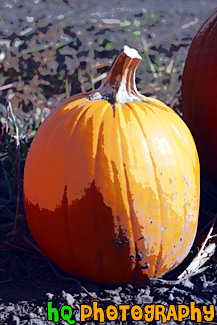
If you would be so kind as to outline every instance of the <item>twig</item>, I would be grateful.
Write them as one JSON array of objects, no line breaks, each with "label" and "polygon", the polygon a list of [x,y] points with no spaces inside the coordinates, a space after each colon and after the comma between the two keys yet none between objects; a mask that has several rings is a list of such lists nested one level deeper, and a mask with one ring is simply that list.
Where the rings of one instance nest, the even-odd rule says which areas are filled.
[{"label": "twig", "polygon": [[214,243],[212,243],[207,246],[207,247],[200,250],[199,253],[193,260],[189,265],[184,271],[183,273],[178,276],[178,279],[182,280],[186,278],[188,278],[195,275],[195,274],[200,273],[200,269],[202,265],[204,265],[207,261],[214,253],[216,248],[216,244]]},{"label": "twig", "polygon": [[155,80],[156,79],[158,78],[158,75],[152,62],[149,55],[148,50],[148,46],[145,36],[143,38],[143,48],[145,60],[146,60],[148,64],[152,74]]},{"label": "twig", "polygon": [[68,78],[66,78],[65,84],[65,88],[66,98],[69,98],[70,96],[69,83]]},{"label": "twig", "polygon": [[4,119],[4,123],[3,121],[1,130],[0,139],[0,144],[1,144],[3,137],[4,133],[4,129],[6,128],[8,116],[8,112],[7,111],[5,118]]},{"label": "twig", "polygon": [[88,294],[91,298],[95,298],[81,283],[80,281],[74,278],[69,276],[70,277],[61,276],[57,271],[55,268],[55,267],[51,261],[47,258],[47,261],[50,267],[53,272],[60,280],[67,281],[72,281],[78,284],[83,291]]},{"label": "twig", "polygon": [[70,41],[59,41],[55,43],[53,43],[53,42],[40,45],[30,48],[28,48],[24,50],[21,51],[19,56],[23,56],[27,54],[32,54],[30,53],[38,52],[42,50],[45,50],[51,48],[57,49],[66,45],[70,43],[73,40],[68,40]]},{"label": "twig", "polygon": [[212,194],[210,191],[205,188],[202,190],[214,200],[217,201],[217,199],[216,195]]},{"label": "twig", "polygon": [[203,254],[203,250],[204,250],[207,243],[210,238],[211,240],[212,235],[211,237],[211,234],[213,231],[215,223],[217,218],[217,213],[212,223],[212,225],[203,244],[201,247],[201,248],[197,255],[200,256]]},{"label": "twig", "polygon": [[0,87],[0,91],[2,91],[13,87],[15,85],[12,83],[8,84],[7,84]]},{"label": "twig", "polygon": [[89,47],[89,51],[88,58],[90,69],[90,79],[91,89],[93,90],[95,89],[94,80],[94,66],[93,68],[94,58],[95,56],[94,51],[92,46],[92,42],[88,42]]},{"label": "twig", "polygon": [[112,62],[112,61],[108,59],[106,62],[102,62],[102,63],[97,62],[92,64],[94,69],[98,70],[99,69],[106,67],[111,66]]},{"label": "twig", "polygon": [[194,25],[198,22],[198,18],[197,18],[193,21],[188,22],[190,23],[185,24],[170,32],[155,40],[154,42],[147,44],[148,48],[150,48],[157,45],[158,44],[166,40],[167,39],[168,39],[172,36],[177,34],[183,30],[188,28],[193,25]]},{"label": "twig", "polygon": [[16,141],[16,147],[15,151],[16,155],[16,166],[15,164],[16,170],[17,189],[17,193],[16,212],[14,225],[14,229],[15,233],[18,229],[19,219],[19,214],[20,196],[20,163],[21,159],[20,148],[20,141],[19,130],[18,126],[16,122],[16,118],[14,114],[13,113],[12,107],[10,101],[8,101],[7,104],[7,109],[10,117],[14,126],[16,135],[14,137]]},{"label": "twig", "polygon": [[209,240],[214,236],[211,236],[212,231],[213,233],[214,225],[215,224],[217,217],[217,213],[212,223],[212,225],[207,235],[205,240],[202,245],[197,255],[196,256],[189,265],[178,277],[178,279],[182,280],[186,278],[187,277],[195,275],[201,267],[201,266],[205,264],[205,263],[214,253],[216,248],[216,244],[214,243],[209,244],[205,249],[205,247],[207,244],[208,240]]},{"label": "twig", "polygon": [[100,81],[104,79],[107,75],[107,73],[102,73],[102,74],[98,76],[95,78],[93,78],[93,83],[95,84]]}]

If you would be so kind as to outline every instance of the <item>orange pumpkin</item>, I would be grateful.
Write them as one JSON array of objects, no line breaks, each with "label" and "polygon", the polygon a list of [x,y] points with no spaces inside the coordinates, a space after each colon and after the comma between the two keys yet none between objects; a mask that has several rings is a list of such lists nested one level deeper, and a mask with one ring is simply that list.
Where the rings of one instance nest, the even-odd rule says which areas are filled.
[{"label": "orange pumpkin", "polygon": [[24,201],[27,220],[33,236],[40,247],[54,262],[71,275],[96,282],[110,284],[133,283],[139,284],[150,278],[159,276],[170,270],[180,263],[188,253],[192,245],[197,227],[199,199],[199,165],[197,151],[192,137],[187,127],[178,115],[159,100],[143,96],[136,90],[134,78],[136,68],[141,59],[137,51],[125,46],[116,59],[107,77],[98,90],[73,96],[53,111],[42,124],[37,132],[30,149],[26,162],[24,176]]},{"label": "orange pumpkin", "polygon": [[217,181],[217,8],[202,25],[192,41],[185,64],[182,82],[182,106],[183,118],[189,127],[194,137],[197,146],[201,164],[204,168],[205,172],[209,175],[211,179]]}]

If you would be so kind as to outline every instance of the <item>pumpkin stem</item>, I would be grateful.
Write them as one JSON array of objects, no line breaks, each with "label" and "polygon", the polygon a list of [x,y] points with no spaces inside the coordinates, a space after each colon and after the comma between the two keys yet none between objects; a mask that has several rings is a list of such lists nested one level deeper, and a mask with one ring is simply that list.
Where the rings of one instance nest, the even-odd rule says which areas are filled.
[{"label": "pumpkin stem", "polygon": [[135,81],[135,75],[136,69],[138,65],[141,60],[141,57],[138,52],[134,49],[129,48],[128,46],[125,46],[116,58],[113,63],[111,69],[103,82],[100,87],[89,96],[89,99],[104,99],[108,101],[112,104],[115,102],[118,103],[124,103],[130,101],[143,101],[150,102],[147,98],[138,92]]}]

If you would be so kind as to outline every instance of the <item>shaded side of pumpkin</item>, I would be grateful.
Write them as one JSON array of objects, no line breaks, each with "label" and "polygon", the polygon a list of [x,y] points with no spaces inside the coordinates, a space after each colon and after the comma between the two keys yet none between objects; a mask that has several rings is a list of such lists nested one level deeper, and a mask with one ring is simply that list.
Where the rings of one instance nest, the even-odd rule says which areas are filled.
[{"label": "shaded side of pumpkin", "polygon": [[189,127],[194,137],[198,150],[201,163],[208,175],[213,179],[217,181],[217,133],[216,129],[217,121],[217,9],[203,24],[195,36],[190,47],[184,69],[182,83],[182,106],[183,118]]}]

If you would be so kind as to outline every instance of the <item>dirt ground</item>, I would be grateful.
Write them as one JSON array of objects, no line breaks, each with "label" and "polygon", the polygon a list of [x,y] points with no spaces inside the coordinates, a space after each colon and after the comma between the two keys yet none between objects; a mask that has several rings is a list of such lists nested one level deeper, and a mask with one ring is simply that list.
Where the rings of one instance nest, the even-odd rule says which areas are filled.
[{"label": "dirt ground", "polygon": [[[137,85],[141,93],[153,96],[163,101],[181,115],[181,95],[180,90],[183,67],[191,41],[200,25],[217,6],[217,1],[178,0],[130,1],[123,1],[121,6],[114,0],[107,1],[37,0],[5,0],[0,3],[0,125],[2,131],[6,118],[6,101],[10,100],[20,131],[22,128],[21,141],[21,179],[27,152],[38,125],[64,99],[78,92],[96,88],[105,76],[115,56],[125,44],[137,49],[142,57],[137,73]],[[80,313],[82,304],[91,305],[96,300],[104,310],[110,305],[118,306],[124,304],[144,306],[148,304],[161,304],[167,308],[171,305],[184,304],[189,307],[190,302],[195,302],[197,307],[216,305],[217,293],[217,253],[209,259],[201,273],[178,283],[176,278],[186,267],[198,250],[204,237],[207,233],[217,209],[217,188],[202,171],[201,184],[201,203],[198,236],[188,258],[176,269],[162,279],[151,280],[139,287],[130,284],[113,287],[103,286],[74,279],[55,266],[37,250],[26,223],[22,200],[22,189],[20,188],[19,205],[17,205],[17,186],[15,174],[16,170],[14,165],[16,161],[15,144],[13,138],[14,129],[9,125],[8,134],[4,129],[0,150],[0,249],[1,253],[0,266],[0,324],[55,324],[48,320],[47,302],[52,300],[53,306],[59,309],[66,304],[72,307],[73,313],[71,317],[77,324],[81,324]],[[105,324],[146,324],[145,319],[135,321],[129,314],[125,323],[120,317],[114,321],[105,320]],[[214,318],[208,324],[217,324],[217,310],[215,306]],[[181,324],[196,324],[188,316]],[[84,324],[99,324],[91,316]],[[150,321],[149,324],[162,324],[163,319]],[[69,324],[61,316],[58,324]],[[176,318],[172,319],[167,324],[178,324]],[[14,230],[14,222],[17,210],[18,219]],[[204,312],[200,323],[205,323]]]}]

